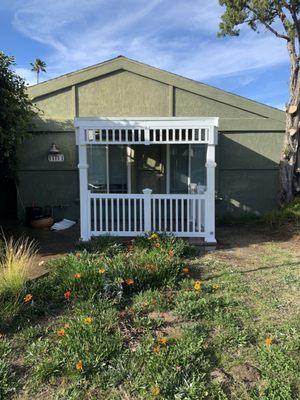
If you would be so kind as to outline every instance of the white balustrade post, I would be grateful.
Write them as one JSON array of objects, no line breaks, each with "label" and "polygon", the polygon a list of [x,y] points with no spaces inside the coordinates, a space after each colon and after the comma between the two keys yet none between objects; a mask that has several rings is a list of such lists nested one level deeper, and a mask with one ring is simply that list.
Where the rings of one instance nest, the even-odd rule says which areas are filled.
[{"label": "white balustrade post", "polygon": [[90,240],[91,236],[90,227],[90,200],[88,188],[88,174],[87,153],[86,144],[79,144],[79,162],[78,166],[79,170],[79,180],[80,202],[80,233],[82,241],[86,241]]},{"label": "white balustrade post", "polygon": [[146,188],[147,189],[143,189],[143,194],[145,195],[144,200],[144,228],[145,232],[150,232],[151,230],[151,199],[152,189]]},{"label": "white balustrade post", "polygon": [[215,160],[215,145],[208,144],[207,149],[207,159],[206,163],[207,179],[207,188],[205,202],[205,238],[206,242],[212,243],[216,243],[215,232],[215,169],[216,165]]}]

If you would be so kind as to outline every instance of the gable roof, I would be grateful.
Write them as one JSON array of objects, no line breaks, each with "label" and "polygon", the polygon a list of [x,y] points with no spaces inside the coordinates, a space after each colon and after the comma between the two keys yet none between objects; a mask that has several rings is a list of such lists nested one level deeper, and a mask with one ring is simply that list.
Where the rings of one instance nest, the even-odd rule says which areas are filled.
[{"label": "gable roof", "polygon": [[33,99],[79,84],[117,71],[127,71],[190,92],[216,101],[225,104],[244,110],[251,112],[261,118],[269,118],[277,121],[284,122],[285,118],[285,113],[280,110],[246,98],[185,77],[133,60],[123,56],[119,56],[110,60],[60,76],[38,84],[28,87],[28,94]]}]

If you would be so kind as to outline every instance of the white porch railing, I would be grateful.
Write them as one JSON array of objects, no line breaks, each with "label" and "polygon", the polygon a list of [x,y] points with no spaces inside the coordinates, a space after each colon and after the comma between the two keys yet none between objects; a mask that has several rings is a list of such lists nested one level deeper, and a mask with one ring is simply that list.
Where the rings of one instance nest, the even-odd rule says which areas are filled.
[{"label": "white porch railing", "polygon": [[205,194],[151,194],[151,190],[146,189],[143,194],[101,194],[89,192],[89,215],[90,231],[92,236],[96,236],[108,234],[118,236],[135,236],[152,231],[170,233],[182,237],[199,237],[208,238],[209,234],[206,229],[206,225],[207,216],[210,212]]},{"label": "white porch railing", "polygon": [[[79,153],[80,203],[80,222],[81,240],[86,241],[92,237],[107,234],[122,236],[135,236],[151,231],[173,233],[178,236],[193,237],[202,237],[207,243],[215,243],[215,149],[218,139],[218,118],[209,117],[189,118],[169,117],[153,118],[149,117],[139,118],[87,118],[75,118],[76,137]],[[206,190],[204,194],[152,194],[146,191],[142,194],[101,194],[91,193],[88,189],[88,170],[87,145],[150,145],[155,143],[164,144],[207,144],[206,161]]]}]

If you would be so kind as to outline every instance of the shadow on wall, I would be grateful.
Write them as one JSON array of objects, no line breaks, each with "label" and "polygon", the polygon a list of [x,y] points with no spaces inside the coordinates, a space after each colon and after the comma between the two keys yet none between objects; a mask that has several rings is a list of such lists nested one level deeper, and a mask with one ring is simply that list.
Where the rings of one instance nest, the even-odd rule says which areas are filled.
[{"label": "shadow on wall", "polygon": [[[269,211],[276,206],[276,199],[278,188],[278,164],[275,160],[279,158],[281,141],[282,136],[280,132],[274,141],[274,133],[233,134],[227,135],[221,133],[217,153],[217,158],[216,189],[217,193],[216,204],[216,209],[217,217],[222,218],[231,215],[238,218],[246,215],[259,216],[264,213]],[[234,139],[236,135],[238,140],[248,143],[248,147]],[[257,151],[253,150],[254,147]]]},{"label": "shadow on wall", "polygon": [[[56,220],[64,218],[75,219],[79,219],[79,200],[77,158],[77,151],[75,141],[74,122],[70,120],[68,121],[62,121],[44,120],[40,118],[36,118],[35,125],[39,130],[31,130],[32,136],[25,141],[18,149],[18,159],[17,174],[18,178],[17,187],[18,213],[19,219],[24,221],[25,217],[25,208],[29,206],[38,206],[46,208],[47,213],[51,212]],[[55,143],[64,156],[64,162],[48,162],[48,156],[52,143]]]},{"label": "shadow on wall", "polygon": [[[29,139],[19,148],[18,155],[19,163],[17,172],[19,177],[18,192],[19,217],[24,217],[24,211],[26,206],[38,205],[43,207],[48,206],[52,207],[55,219],[68,218],[75,220],[79,218],[79,206],[78,163],[73,120],[60,121],[48,119],[37,118],[35,122],[36,126],[33,136]],[[277,160],[280,153],[282,138],[282,133],[221,133],[219,143],[216,149],[217,160],[216,183],[217,198],[216,205],[217,218],[222,218],[230,215],[237,217],[247,214],[257,216],[270,210],[276,206],[276,197],[278,186],[278,165]],[[52,143],[56,144],[64,155],[65,159],[63,163],[50,163],[47,158],[48,153]]]}]

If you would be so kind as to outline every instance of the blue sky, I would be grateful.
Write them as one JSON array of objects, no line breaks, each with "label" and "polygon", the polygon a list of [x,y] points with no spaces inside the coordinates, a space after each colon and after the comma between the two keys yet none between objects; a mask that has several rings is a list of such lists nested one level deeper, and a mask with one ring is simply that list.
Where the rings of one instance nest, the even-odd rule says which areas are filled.
[{"label": "blue sky", "polygon": [[47,73],[40,76],[42,81],[109,59],[121,54],[134,59],[220,88],[280,108],[284,107],[288,97],[289,63],[284,41],[276,38],[263,30],[258,34],[243,27],[240,37],[226,38],[217,38],[218,24],[222,10],[217,0],[46,0],[2,0],[0,4],[0,49],[10,55],[14,55],[17,63],[16,70],[32,85],[36,80],[30,69],[30,63],[37,58],[43,59],[47,64]]}]

